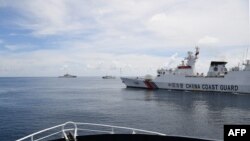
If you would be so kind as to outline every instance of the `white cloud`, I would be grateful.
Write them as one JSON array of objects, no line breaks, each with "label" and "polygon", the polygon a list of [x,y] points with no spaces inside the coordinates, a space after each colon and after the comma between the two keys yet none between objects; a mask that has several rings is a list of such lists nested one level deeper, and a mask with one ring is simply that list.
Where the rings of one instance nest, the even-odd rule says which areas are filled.
[{"label": "white cloud", "polygon": [[122,75],[144,75],[148,73],[155,74],[155,70],[160,67],[164,65],[169,59],[164,57],[159,57],[147,55],[134,54],[126,55],[117,55],[109,53],[85,52],[80,50],[76,53],[74,49],[67,49],[65,50],[46,50],[30,52],[24,52],[18,54],[14,53],[6,55],[7,54],[1,54],[0,58],[1,62],[0,66],[2,75],[9,76],[57,76],[67,72],[73,74],[81,76],[92,75],[96,75],[100,76],[108,74],[116,75],[120,75],[120,70],[122,71]]},{"label": "white cloud", "polygon": [[[89,1],[73,0],[75,1],[65,0],[57,0],[59,1],[49,0],[45,1],[41,0],[26,0],[10,2],[5,1],[5,5],[13,7],[19,11],[24,16],[15,23],[26,29],[31,29],[33,34],[40,36],[55,35],[62,35],[67,36],[89,32],[96,30],[100,32],[100,34],[107,38],[118,37],[128,37],[135,38],[138,36],[144,36],[140,33],[149,32],[153,32],[166,40],[172,45],[194,45],[202,38],[208,35],[212,37],[216,37],[220,39],[221,44],[227,45],[236,44],[245,44],[249,39],[249,32],[247,29],[249,24],[248,20],[248,1],[244,0],[237,1],[233,0],[209,1],[198,1],[200,0],[188,1],[179,0],[177,1],[163,1],[163,0],[155,2],[150,0],[142,1],[136,1],[132,0],[124,1]],[[152,37],[154,35],[147,35]]]},{"label": "white cloud", "polygon": [[5,49],[6,48],[12,51],[19,49],[18,48],[18,46],[16,45],[5,45]]},{"label": "white cloud", "polygon": [[[31,52],[25,52],[17,54],[16,53],[8,54],[1,54],[0,57],[1,62],[0,67],[1,74],[5,76],[56,76],[61,75],[67,72],[73,74],[80,76],[85,76],[92,75],[90,76],[115,75],[120,75],[120,68],[123,75],[137,75],[142,76],[148,74],[155,75],[158,68],[165,67],[174,67],[179,64],[182,59],[186,56],[186,54],[178,55],[175,53],[169,56],[157,56],[137,54],[122,54],[118,55],[110,53],[86,52],[85,53],[84,48],[76,50],[73,47],[72,49],[58,50],[43,50]],[[197,63],[197,68],[198,72],[202,72],[206,73],[209,67],[210,61],[215,60],[222,60],[229,61],[228,68],[238,64],[241,60],[243,51],[232,50],[224,51],[209,57],[204,57],[205,50],[201,49],[200,53],[201,55]],[[191,48],[184,51],[190,50],[194,50]]]},{"label": "white cloud", "polygon": [[248,20],[249,16],[247,12],[248,8],[246,5],[248,1],[241,0],[243,1],[224,0],[219,2],[215,1],[190,1],[184,2],[175,6],[174,10],[166,10],[162,12],[154,14],[148,21],[147,26],[150,30],[161,37],[166,39],[171,44],[175,45],[196,44],[203,37],[208,35],[220,39],[219,45],[229,45],[248,44],[249,36],[249,24]]},{"label": "white cloud", "polygon": [[206,36],[202,38],[198,41],[198,44],[202,44],[200,45],[206,44],[204,45],[209,44],[214,44],[218,42],[220,40],[218,38],[207,36]]},{"label": "white cloud", "polygon": [[[20,29],[27,31],[37,39],[45,39],[46,46],[56,48],[54,49],[43,49],[39,42],[31,45],[27,43],[28,46],[41,46],[40,50],[26,52],[4,53],[0,52],[0,56],[2,68],[6,68],[5,75],[58,75],[59,71],[63,73],[66,69],[70,72],[80,75],[104,75],[109,72],[119,75],[119,68],[122,68],[123,75],[142,75],[148,73],[155,73],[156,69],[165,65],[169,67],[179,64],[186,51],[193,50],[193,46],[198,44],[201,48],[201,59],[198,63],[198,69],[204,72],[207,68],[211,59],[220,59],[219,55],[224,55],[228,57],[224,58],[236,65],[234,53],[240,53],[243,48],[249,44],[249,28],[248,1],[244,0],[237,1],[233,0],[218,0],[204,1],[196,0],[192,1],[180,0],[160,0],[156,1],[148,0],[125,0],[127,1],[105,0],[94,1],[70,0],[25,0],[21,1],[17,0],[12,1],[2,0],[0,3],[0,7],[10,7],[21,16],[10,22]],[[4,47],[12,51],[17,51],[21,49],[25,49],[27,45],[21,45],[14,41],[6,43],[2,43]],[[18,30],[12,38],[20,36]],[[177,55],[170,56],[176,52],[180,55]],[[166,56],[159,53],[166,52]]]}]

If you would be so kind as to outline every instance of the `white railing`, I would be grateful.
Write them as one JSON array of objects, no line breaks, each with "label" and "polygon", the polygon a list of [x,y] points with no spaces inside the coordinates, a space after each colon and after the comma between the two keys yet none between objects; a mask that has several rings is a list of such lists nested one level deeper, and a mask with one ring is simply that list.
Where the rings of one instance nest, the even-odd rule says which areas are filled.
[{"label": "white railing", "polygon": [[[144,130],[132,128],[119,126],[115,126],[102,124],[89,123],[73,122],[70,121],[63,124],[58,125],[42,130],[29,135],[15,141],[40,141],[56,135],[62,135],[65,139],[67,141],[69,140],[66,132],[69,131],[73,131],[73,137],[76,141],[76,137],[78,136],[78,131],[85,131],[98,133],[107,134],[115,134],[115,130],[116,132],[118,129],[122,130],[126,130],[130,132],[128,133],[135,134],[139,133],[146,134],[151,134],[165,136],[167,135],[157,132],[156,132]],[[78,128],[81,126],[89,126],[93,127],[106,128],[110,130],[102,130],[83,128]],[[48,132],[54,130],[57,129],[59,129],[47,135],[41,136],[43,137],[37,137],[40,135],[46,132]],[[70,124],[74,126],[74,128],[65,128],[65,126],[70,125]],[[36,137],[38,138],[35,138]]]}]

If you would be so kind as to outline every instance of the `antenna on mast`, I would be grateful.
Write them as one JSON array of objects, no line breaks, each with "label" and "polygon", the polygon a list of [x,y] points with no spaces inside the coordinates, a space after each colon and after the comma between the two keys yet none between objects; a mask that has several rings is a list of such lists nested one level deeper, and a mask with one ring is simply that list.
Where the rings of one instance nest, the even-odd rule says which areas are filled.
[{"label": "antenna on mast", "polygon": [[245,58],[245,53],[243,51],[242,62],[242,66],[244,64]]},{"label": "antenna on mast", "polygon": [[198,59],[199,51],[199,47],[197,45],[195,48],[196,50],[195,55],[195,59]]}]

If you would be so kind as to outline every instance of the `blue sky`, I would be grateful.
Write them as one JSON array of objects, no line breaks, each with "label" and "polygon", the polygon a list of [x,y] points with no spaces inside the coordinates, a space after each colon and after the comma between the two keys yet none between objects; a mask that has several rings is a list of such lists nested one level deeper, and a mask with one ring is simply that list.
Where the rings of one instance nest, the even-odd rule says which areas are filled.
[{"label": "blue sky", "polygon": [[249,46],[249,0],[194,0],[190,1],[186,0],[128,0],[124,1],[112,0],[96,0],[92,1],[74,0],[0,0],[0,76],[57,76],[67,72],[77,75],[84,76],[100,76],[108,74],[116,75],[120,75],[120,67],[122,70],[122,75],[136,75],[155,74],[156,70],[161,67],[175,67],[186,54],[189,50],[193,51],[195,46],[199,46],[201,51],[199,60],[197,63],[197,70],[206,73],[210,60],[224,60],[229,62],[228,67],[236,65],[242,61],[244,53]]}]

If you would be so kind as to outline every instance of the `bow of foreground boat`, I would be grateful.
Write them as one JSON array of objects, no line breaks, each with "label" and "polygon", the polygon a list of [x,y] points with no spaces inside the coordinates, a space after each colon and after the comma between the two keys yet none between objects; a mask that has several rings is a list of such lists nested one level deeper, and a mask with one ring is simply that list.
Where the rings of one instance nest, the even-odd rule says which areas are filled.
[{"label": "bow of foreground boat", "polygon": [[208,141],[208,139],[203,139],[187,137],[175,136],[168,136],[165,134],[157,132],[145,130],[126,127],[108,125],[102,124],[89,123],[71,122],[71,121],[65,123],[48,128],[34,133],[17,140],[15,141],[49,141],[47,140],[54,141],[101,141],[105,140],[114,141],[152,141],[204,141]]}]

